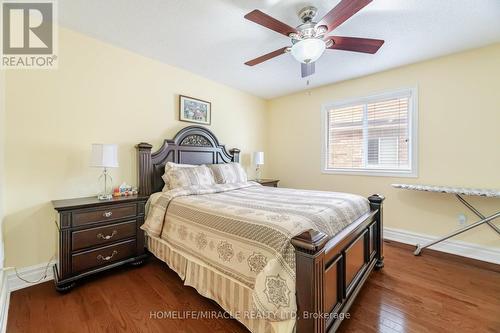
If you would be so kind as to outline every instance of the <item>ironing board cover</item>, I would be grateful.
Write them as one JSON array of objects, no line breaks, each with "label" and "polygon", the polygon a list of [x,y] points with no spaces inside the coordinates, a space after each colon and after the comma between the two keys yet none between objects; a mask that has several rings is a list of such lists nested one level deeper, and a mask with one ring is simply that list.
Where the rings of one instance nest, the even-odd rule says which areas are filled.
[{"label": "ironing board cover", "polygon": [[445,193],[456,194],[479,196],[488,197],[500,197],[500,190],[489,189],[467,188],[463,187],[441,186],[430,185],[410,184],[392,184],[393,187],[402,189],[422,191],[433,192]]}]

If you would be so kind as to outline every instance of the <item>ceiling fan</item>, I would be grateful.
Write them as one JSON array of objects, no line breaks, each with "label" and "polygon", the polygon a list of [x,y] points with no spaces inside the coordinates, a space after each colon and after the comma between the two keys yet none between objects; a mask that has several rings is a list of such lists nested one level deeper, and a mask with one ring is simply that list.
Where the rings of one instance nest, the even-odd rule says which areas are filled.
[{"label": "ceiling fan", "polygon": [[319,22],[315,22],[314,19],[317,13],[317,8],[310,6],[303,8],[298,14],[302,24],[294,28],[258,10],[254,10],[244,16],[247,19],[291,38],[292,46],[284,47],[244,63],[249,66],[253,66],[283,54],[286,53],[291,53],[294,58],[301,63],[301,71],[302,77],[306,77],[315,73],[315,61],[321,57],[325,49],[329,49],[342,50],[374,54],[383,45],[384,40],[351,37],[329,36],[325,36],[330,32],[339,26],[371,2],[373,0],[342,0],[339,4],[327,13]]}]

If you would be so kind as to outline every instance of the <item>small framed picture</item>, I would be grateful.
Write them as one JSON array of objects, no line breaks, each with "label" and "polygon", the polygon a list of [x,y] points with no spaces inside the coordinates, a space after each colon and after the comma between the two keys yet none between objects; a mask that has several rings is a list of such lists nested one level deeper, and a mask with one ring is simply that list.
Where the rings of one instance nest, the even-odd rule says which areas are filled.
[{"label": "small framed picture", "polygon": [[182,95],[179,95],[179,120],[189,122],[201,124],[210,125],[211,121],[211,103],[206,101]]}]

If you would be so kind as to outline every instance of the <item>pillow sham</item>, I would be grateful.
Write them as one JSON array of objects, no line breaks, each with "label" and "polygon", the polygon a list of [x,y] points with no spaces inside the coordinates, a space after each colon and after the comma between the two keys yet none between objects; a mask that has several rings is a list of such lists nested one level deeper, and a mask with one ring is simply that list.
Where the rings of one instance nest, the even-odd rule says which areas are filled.
[{"label": "pillow sham", "polygon": [[167,175],[166,175],[169,170],[173,168],[187,168],[196,167],[196,165],[186,164],[179,164],[171,162],[167,162],[165,166],[165,171],[163,176],[162,174],[162,180],[163,180],[165,184],[162,190],[162,192],[168,191],[170,188],[168,181]]},{"label": "pillow sham", "polygon": [[246,173],[243,169],[239,163],[230,162],[232,163],[220,164],[212,164],[207,166],[212,170],[216,183],[221,184],[236,183],[247,182],[248,178]]},{"label": "pillow sham", "polygon": [[170,190],[177,188],[182,187],[197,185],[211,185],[216,184],[211,170],[205,165],[200,166],[181,168],[170,168],[166,175]]}]

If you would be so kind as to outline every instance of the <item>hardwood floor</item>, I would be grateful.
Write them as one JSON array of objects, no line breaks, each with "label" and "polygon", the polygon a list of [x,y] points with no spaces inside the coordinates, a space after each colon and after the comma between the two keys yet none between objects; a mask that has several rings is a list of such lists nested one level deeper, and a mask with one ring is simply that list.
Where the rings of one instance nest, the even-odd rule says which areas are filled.
[{"label": "hardwood floor", "polygon": [[[14,292],[11,296],[7,332],[11,333],[20,332],[188,332],[247,332],[245,328],[235,320],[225,319],[198,320],[190,319],[150,319],[150,313],[157,311],[221,311],[215,303],[201,296],[192,288],[183,286],[179,277],[164,264],[156,260],[151,261],[140,268],[125,268],[89,279],[69,293],[62,296],[54,290],[53,282],[49,282]],[[500,273],[472,266],[456,261],[425,254],[421,257],[414,257],[409,250],[386,243],[385,250],[385,268],[378,272],[374,272],[364,287],[350,310],[351,318],[344,321],[338,332],[388,332],[413,332],[417,333],[432,332],[500,332]]]}]

